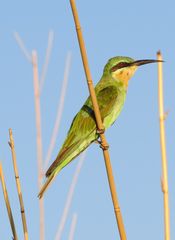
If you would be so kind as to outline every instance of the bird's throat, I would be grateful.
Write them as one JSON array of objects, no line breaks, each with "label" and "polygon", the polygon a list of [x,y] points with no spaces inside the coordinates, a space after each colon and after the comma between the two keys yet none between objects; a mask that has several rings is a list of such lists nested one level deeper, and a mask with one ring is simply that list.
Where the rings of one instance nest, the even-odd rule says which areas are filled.
[{"label": "bird's throat", "polygon": [[116,71],[112,73],[112,77],[117,80],[122,82],[125,87],[128,87],[128,83],[130,79],[133,75],[135,72],[137,68],[137,66],[131,66],[133,67],[125,68],[121,69]]}]

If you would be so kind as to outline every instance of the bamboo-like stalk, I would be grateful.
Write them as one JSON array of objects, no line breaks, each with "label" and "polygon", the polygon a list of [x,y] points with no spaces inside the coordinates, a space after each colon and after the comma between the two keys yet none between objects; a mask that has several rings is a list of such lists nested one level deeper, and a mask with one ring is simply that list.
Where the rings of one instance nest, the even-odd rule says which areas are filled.
[{"label": "bamboo-like stalk", "polygon": [[7,210],[10,223],[11,227],[11,228],[13,235],[14,240],[18,240],[17,234],[14,221],[13,218],[13,217],[10,204],[7,190],[4,177],[2,165],[0,162],[0,178],[2,186],[4,197],[6,205]]},{"label": "bamboo-like stalk", "polygon": [[75,230],[77,222],[77,215],[78,214],[74,213],[72,219],[70,230],[68,240],[73,240],[74,238]]},{"label": "bamboo-like stalk", "polygon": [[76,10],[76,5],[74,0],[70,0],[72,11],[74,18],[75,25],[80,48],[83,64],[86,76],[88,86],[90,95],[91,97],[94,111],[98,130],[100,134],[101,144],[103,151],[104,158],[108,177],[108,180],[110,188],[112,200],[113,202],[114,210],[117,222],[120,236],[121,239],[124,240],[126,239],[126,235],[124,226],[118,200],[114,179],[112,171],[112,167],[110,161],[110,157],[109,153],[108,148],[109,147],[104,133],[104,127],[102,121],[98,104],[95,92],[91,75],[88,63],[87,55],[82,33],[77,9]]},{"label": "bamboo-like stalk", "polygon": [[[161,147],[162,163],[162,189],[164,201],[164,216],[165,240],[170,240],[170,223],[169,208],[169,204],[168,185],[168,169],[167,164],[166,149],[165,130],[164,123],[165,119],[165,115],[163,103],[164,102],[163,93],[163,79],[162,62],[158,62],[158,95],[159,109],[159,113],[160,133],[160,143]],[[162,56],[160,51],[158,52],[157,53],[157,58],[158,60],[162,60]]]},{"label": "bamboo-like stalk", "polygon": [[[39,85],[38,68],[37,57],[37,53],[34,49],[34,51],[32,51],[32,56],[33,72],[33,76],[34,92],[35,108],[36,116],[36,120],[37,144],[37,152],[38,170],[38,188],[41,189],[42,183],[42,172],[43,168],[42,159],[42,142],[41,123],[41,118],[40,99],[40,90]],[[42,198],[39,200],[39,204],[40,222],[40,240],[44,240],[44,198]]]},{"label": "bamboo-like stalk", "polygon": [[47,168],[55,145],[61,120],[63,110],[64,106],[64,103],[67,86],[70,69],[71,59],[71,52],[69,52],[67,56],[66,61],[64,73],[63,81],[62,85],[60,98],[58,106],[57,114],[56,119],[53,130],[50,143],[49,146],[44,165],[44,169],[46,169]]},{"label": "bamboo-like stalk", "polygon": [[24,235],[24,239],[27,240],[28,240],[28,235],[27,224],[26,219],[24,206],[22,194],[20,183],[20,181],[18,171],[16,157],[14,142],[13,136],[12,133],[12,129],[9,129],[9,134],[10,140],[9,144],[11,149],[13,164],[15,176],[17,190],[19,199],[21,214],[23,226]]},{"label": "bamboo-like stalk", "polygon": [[63,211],[59,226],[56,235],[55,240],[61,240],[62,235],[67,218],[70,207],[72,202],[73,196],[75,189],[79,174],[81,170],[85,157],[86,151],[81,154],[81,155],[74,173],[73,177],[68,193],[67,197]]}]

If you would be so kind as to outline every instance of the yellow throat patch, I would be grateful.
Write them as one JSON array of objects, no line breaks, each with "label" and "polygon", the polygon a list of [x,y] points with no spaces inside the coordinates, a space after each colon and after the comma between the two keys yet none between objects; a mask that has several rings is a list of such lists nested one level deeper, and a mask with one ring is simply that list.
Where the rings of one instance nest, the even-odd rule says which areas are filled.
[{"label": "yellow throat patch", "polygon": [[116,70],[116,71],[112,73],[112,77],[115,79],[122,81],[125,87],[128,87],[128,83],[130,79],[133,75],[137,69],[137,66],[131,66],[133,67],[122,68],[124,69]]}]

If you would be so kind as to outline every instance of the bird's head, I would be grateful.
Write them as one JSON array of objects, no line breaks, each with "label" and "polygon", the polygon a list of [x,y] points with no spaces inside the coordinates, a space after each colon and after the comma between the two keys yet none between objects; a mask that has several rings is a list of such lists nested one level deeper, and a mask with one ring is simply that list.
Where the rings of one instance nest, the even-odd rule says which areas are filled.
[{"label": "bird's head", "polygon": [[120,57],[114,57],[110,59],[109,60],[104,69],[104,74],[107,75],[105,74],[109,75],[109,74],[114,78],[112,79],[122,82],[127,88],[129,79],[131,78],[139,66],[146,64],[158,62],[161,60],[135,60],[131,58],[127,57],[123,57],[119,56]]}]

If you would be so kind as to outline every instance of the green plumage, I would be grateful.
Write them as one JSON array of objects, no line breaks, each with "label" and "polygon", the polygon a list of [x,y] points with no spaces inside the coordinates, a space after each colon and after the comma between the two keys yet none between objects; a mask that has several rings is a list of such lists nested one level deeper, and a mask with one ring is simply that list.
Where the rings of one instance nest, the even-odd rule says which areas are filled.
[{"label": "green plumage", "polygon": [[[128,85],[128,80],[131,78],[138,66],[152,62],[156,62],[156,60],[142,60],[134,61],[133,59],[126,57],[114,57],[108,61],[104,69],[102,77],[96,86],[95,91],[104,127],[106,129],[112,125],[117,118],[121,111],[124,104]],[[39,193],[39,197],[42,197],[43,194],[52,181],[62,168],[64,167],[89,146],[93,142],[98,139],[99,135],[97,134],[95,117],[92,104],[90,96],[88,98],[82,107],[73,120],[70,128],[66,138],[63,145],[60,150],[56,159],[49,168],[46,173],[47,180]]]},{"label": "green plumage", "polygon": [[[99,137],[97,133],[94,113],[90,97],[89,97],[79,112],[78,112],[73,121],[65,141],[54,163],[50,167],[46,173],[47,178],[53,171],[59,171],[84,150],[94,141]],[[101,80],[98,84],[95,89],[96,94],[102,119],[105,129],[106,129],[115,121],[121,110],[125,99],[126,91],[121,84],[111,79],[107,79],[103,76]]]}]

